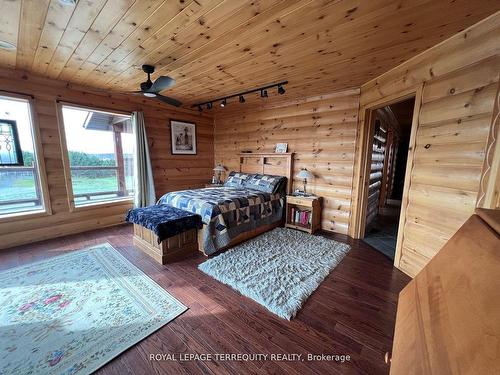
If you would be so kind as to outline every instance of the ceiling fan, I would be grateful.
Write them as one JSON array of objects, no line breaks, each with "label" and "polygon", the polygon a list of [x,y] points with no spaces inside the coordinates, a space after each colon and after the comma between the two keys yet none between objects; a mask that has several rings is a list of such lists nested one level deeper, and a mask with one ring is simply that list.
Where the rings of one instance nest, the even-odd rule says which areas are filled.
[{"label": "ceiling fan", "polygon": [[173,86],[175,83],[175,79],[167,76],[162,76],[158,77],[155,81],[151,81],[150,75],[155,71],[155,67],[150,65],[142,65],[142,69],[147,75],[147,81],[140,83],[140,90],[132,93],[136,95],[141,95],[145,96],[149,98],[155,98],[165,103],[172,105],[176,107],[181,107],[182,103],[176,99],[161,95],[160,92],[168,88]]}]

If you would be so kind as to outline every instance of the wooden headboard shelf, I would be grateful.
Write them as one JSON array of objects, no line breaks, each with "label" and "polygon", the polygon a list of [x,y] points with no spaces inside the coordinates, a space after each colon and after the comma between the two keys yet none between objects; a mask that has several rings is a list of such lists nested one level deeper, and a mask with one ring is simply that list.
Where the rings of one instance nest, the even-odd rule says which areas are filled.
[{"label": "wooden headboard shelf", "polygon": [[287,193],[290,194],[292,190],[293,180],[292,181],[293,161],[293,153],[240,153],[239,158],[240,172],[247,173],[256,173],[282,176],[287,177]]}]

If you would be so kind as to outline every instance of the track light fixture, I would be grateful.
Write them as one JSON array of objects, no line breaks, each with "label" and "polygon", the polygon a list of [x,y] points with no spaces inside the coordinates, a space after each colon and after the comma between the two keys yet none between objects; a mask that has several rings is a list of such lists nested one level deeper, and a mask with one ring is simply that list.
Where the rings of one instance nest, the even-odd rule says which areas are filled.
[{"label": "track light fixture", "polygon": [[239,103],[245,103],[245,99],[244,95],[247,95],[253,93],[260,92],[260,98],[268,98],[268,91],[269,89],[277,87],[277,91],[279,95],[283,95],[286,91],[284,85],[288,84],[288,80],[280,82],[257,88],[243,92],[238,93],[221,98],[213,99],[213,100],[201,103],[197,103],[192,105],[193,108],[197,107],[202,109],[205,104],[207,109],[213,109],[213,102],[220,102],[220,107],[224,108],[227,104],[227,99],[239,97]]},{"label": "track light fixture", "polygon": [[198,105],[198,109],[201,113],[203,110],[203,109],[201,105]]}]

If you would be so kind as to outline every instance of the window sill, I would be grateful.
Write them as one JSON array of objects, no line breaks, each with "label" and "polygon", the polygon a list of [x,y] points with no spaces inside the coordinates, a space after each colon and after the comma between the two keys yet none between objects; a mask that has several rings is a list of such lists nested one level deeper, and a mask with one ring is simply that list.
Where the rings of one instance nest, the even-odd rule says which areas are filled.
[{"label": "window sill", "polygon": [[107,201],[91,203],[83,205],[75,206],[73,202],[72,206],[72,212],[84,211],[89,210],[103,208],[116,206],[128,204],[133,205],[133,198],[122,198],[124,199],[119,199]]},{"label": "window sill", "polygon": [[44,217],[52,215],[50,214],[52,213],[45,211],[47,210],[35,210],[37,211],[21,212],[8,214],[0,215],[0,223],[11,222],[28,220],[36,218]]}]

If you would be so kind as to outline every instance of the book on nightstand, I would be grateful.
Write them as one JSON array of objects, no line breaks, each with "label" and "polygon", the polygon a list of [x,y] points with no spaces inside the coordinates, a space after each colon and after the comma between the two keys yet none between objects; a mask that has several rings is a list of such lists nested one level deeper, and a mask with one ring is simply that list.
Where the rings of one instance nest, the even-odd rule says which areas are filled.
[{"label": "book on nightstand", "polygon": [[310,210],[301,210],[295,207],[291,207],[291,222],[295,224],[306,225],[310,225],[312,221],[312,215]]}]

